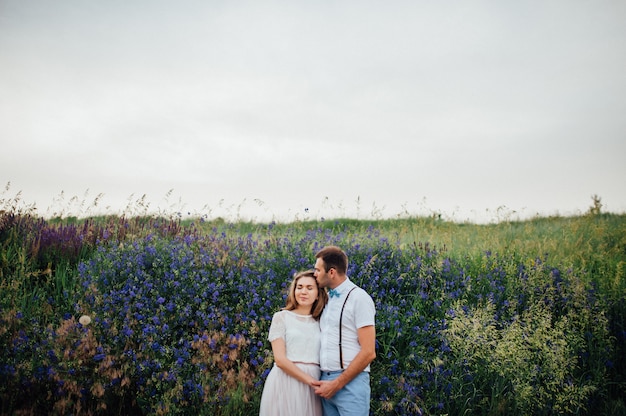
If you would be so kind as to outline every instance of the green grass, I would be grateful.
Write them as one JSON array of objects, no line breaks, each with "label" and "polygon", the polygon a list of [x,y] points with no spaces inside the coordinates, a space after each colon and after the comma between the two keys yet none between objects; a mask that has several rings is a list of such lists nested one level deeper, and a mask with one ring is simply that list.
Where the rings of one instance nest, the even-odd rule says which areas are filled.
[{"label": "green grass", "polygon": [[[481,409],[482,414],[504,414],[514,400],[519,415],[534,407],[538,393],[546,395],[541,400],[559,396],[558,387],[551,388],[549,378],[542,382],[546,389],[536,390],[530,381],[545,374],[533,374],[533,368],[524,368],[524,361],[537,360],[536,351],[543,351],[547,368],[555,374],[573,364],[560,359],[571,356],[566,349],[582,345],[600,364],[602,351],[580,335],[585,332],[568,332],[577,325],[592,326],[598,316],[582,316],[585,296],[581,288],[594,287],[602,297],[603,315],[612,334],[619,334],[626,330],[626,280],[624,273],[626,258],[626,214],[606,214],[590,210],[589,214],[572,217],[539,217],[524,221],[505,221],[489,224],[455,223],[435,217],[417,217],[373,220],[337,219],[297,221],[286,223],[227,222],[223,220],[181,219],[175,216],[148,216],[122,217],[109,215],[84,218],[68,217],[47,220],[44,227],[38,222],[40,218],[24,213],[0,216],[0,318],[6,325],[6,333],[0,327],[0,341],[11,342],[22,325],[36,319],[41,327],[58,326],[62,316],[75,313],[73,295],[80,291],[76,264],[90,258],[100,238],[111,235],[114,242],[124,244],[153,234],[166,239],[173,236],[226,234],[234,238],[252,235],[270,238],[274,242],[284,238],[296,244],[314,230],[321,230],[329,236],[342,236],[341,242],[370,235],[398,243],[400,247],[420,247],[420,254],[431,250],[464,265],[473,277],[482,276],[491,268],[489,252],[499,256],[497,267],[507,268],[507,299],[514,299],[515,291],[524,289],[515,272],[521,263],[532,270],[539,264],[548,264],[568,274],[573,301],[557,320],[552,310],[531,309],[508,327],[502,328],[494,320],[490,304],[477,302],[466,312],[460,303],[456,312],[457,318],[448,335],[457,354],[450,357],[461,379],[463,366],[467,364],[478,379],[466,385],[460,382],[453,393],[470,399],[474,407],[456,407],[461,413]],[[620,397],[625,393],[625,360],[621,359],[609,375],[612,384],[605,393],[609,398],[603,406],[594,405],[606,415],[622,413],[626,405]],[[90,235],[80,250],[68,255],[63,244],[39,246],[40,231],[62,231],[72,227],[80,229],[80,235]],[[376,368],[385,368],[384,353],[402,347],[394,331],[380,331],[381,353]],[[405,293],[405,298],[414,305],[415,318],[427,313],[430,303],[421,302],[415,293]],[[242,414],[252,406],[237,398],[223,409],[224,414]],[[550,287],[550,272],[536,269],[536,274],[529,273],[529,279],[537,279],[537,288]],[[578,409],[566,400],[552,408],[574,415]],[[473,336],[485,344],[482,350],[475,350],[466,339]],[[442,263],[438,259],[428,266],[445,278]],[[475,293],[488,293],[489,288],[473,287]],[[489,285],[488,279],[472,281],[474,285]],[[277,249],[274,256],[294,260]],[[19,321],[13,318],[17,310],[25,317]],[[430,361],[425,366],[438,367],[439,361]],[[556,349],[543,349],[550,342]],[[617,350],[616,357],[623,356],[626,352]],[[398,320],[410,319],[401,315]]]},{"label": "green grass", "polygon": [[[271,225],[273,234],[304,234],[309,230],[319,228],[328,229],[335,233],[362,235],[372,227],[388,238],[397,239],[405,244],[426,243],[435,249],[444,250],[451,256],[457,258],[481,255],[487,251],[502,254],[514,254],[531,258],[542,258],[549,256],[550,261],[568,267],[577,268],[604,278],[615,277],[615,273],[622,273],[626,256],[626,214],[600,214],[574,217],[540,217],[524,221],[504,222],[493,224],[455,223],[427,217],[375,220],[360,220],[341,218],[332,220],[279,223]],[[196,220],[184,220],[181,227],[187,227],[193,223],[203,232],[233,232],[241,235],[266,233],[271,224],[245,222],[233,224],[218,220],[200,223]]]}]

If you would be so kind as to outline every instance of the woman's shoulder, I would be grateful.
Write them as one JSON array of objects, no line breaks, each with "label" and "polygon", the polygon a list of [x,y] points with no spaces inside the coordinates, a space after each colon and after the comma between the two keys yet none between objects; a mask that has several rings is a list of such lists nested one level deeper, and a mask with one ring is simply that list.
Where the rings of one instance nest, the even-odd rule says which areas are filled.
[{"label": "woman's shoulder", "polygon": [[284,309],[280,309],[282,310],[276,311],[273,315],[273,319],[278,317],[279,318],[283,318],[287,313],[288,315],[288,311]]},{"label": "woman's shoulder", "polygon": [[275,312],[272,319],[277,320],[283,322],[287,321],[290,322],[306,322],[313,321],[318,322],[310,314],[306,315],[303,315],[290,310],[282,309],[282,310]]},{"label": "woman's shoulder", "polygon": [[293,317],[297,317],[301,316],[293,311],[285,309],[282,309],[274,313],[273,317],[285,320],[284,319]]}]

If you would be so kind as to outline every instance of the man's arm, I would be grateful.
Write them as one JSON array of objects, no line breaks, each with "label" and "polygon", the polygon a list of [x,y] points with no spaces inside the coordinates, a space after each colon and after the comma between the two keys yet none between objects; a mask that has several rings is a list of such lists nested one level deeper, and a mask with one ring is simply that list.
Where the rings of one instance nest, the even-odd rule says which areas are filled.
[{"label": "man's arm", "polygon": [[366,368],[376,357],[375,344],[376,334],[374,325],[358,328],[357,333],[358,339],[361,349],[347,368],[334,380],[320,381],[313,384],[317,386],[315,393],[323,398],[330,399],[340,390]]}]

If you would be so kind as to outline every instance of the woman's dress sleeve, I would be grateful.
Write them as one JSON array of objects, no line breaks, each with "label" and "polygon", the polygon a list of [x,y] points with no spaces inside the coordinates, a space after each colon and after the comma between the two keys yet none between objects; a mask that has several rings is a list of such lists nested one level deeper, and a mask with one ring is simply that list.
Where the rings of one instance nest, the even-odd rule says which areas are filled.
[{"label": "woman's dress sleeve", "polygon": [[285,323],[284,314],[280,312],[276,312],[273,316],[268,335],[269,343],[279,338],[285,339],[286,330]]}]

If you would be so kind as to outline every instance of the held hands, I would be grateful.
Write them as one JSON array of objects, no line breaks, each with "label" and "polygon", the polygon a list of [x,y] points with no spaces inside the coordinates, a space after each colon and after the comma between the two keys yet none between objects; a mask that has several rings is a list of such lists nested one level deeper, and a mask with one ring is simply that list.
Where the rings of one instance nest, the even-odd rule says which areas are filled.
[{"label": "held hands", "polygon": [[319,380],[313,381],[313,386],[315,389],[315,394],[323,398],[328,399],[332,398],[340,389],[338,382],[335,380],[329,380],[325,381]]}]

